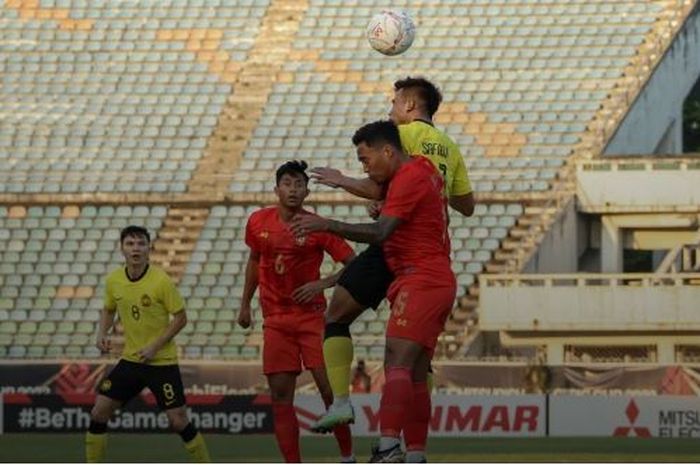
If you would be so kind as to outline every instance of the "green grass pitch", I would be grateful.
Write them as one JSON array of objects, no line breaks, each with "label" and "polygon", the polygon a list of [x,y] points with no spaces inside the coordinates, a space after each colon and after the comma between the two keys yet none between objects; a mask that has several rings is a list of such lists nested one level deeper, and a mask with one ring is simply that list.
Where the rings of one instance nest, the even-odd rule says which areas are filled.
[{"label": "green grass pitch", "polygon": [[[501,439],[431,438],[429,444],[429,461],[435,462],[700,462],[700,442],[699,438],[675,439],[603,438],[555,438]],[[83,462],[83,434],[7,434],[0,436],[0,462]],[[110,434],[106,460],[113,462],[186,462],[188,458],[176,434]],[[213,461],[221,462],[282,462],[272,435],[206,435]],[[302,442],[302,457],[307,462],[338,462],[339,458],[334,439],[330,437],[303,437]],[[367,462],[371,438],[355,438],[355,451],[359,462]]]}]

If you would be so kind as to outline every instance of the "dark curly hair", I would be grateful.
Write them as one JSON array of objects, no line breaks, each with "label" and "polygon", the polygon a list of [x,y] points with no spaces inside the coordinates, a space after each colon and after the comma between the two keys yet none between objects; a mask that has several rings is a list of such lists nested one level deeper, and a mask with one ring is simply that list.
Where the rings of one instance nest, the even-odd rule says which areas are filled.
[{"label": "dark curly hair", "polygon": [[306,184],[308,184],[309,178],[305,170],[307,169],[308,165],[305,161],[301,160],[292,160],[286,162],[279,167],[276,172],[276,185],[279,185],[281,179],[283,175],[288,174],[292,175],[299,174],[304,178]]},{"label": "dark curly hair", "polygon": [[401,152],[402,148],[399,131],[395,123],[389,120],[381,120],[369,123],[359,128],[353,136],[352,141],[355,146],[359,146],[362,142],[368,146],[373,147],[377,144],[390,144]]}]

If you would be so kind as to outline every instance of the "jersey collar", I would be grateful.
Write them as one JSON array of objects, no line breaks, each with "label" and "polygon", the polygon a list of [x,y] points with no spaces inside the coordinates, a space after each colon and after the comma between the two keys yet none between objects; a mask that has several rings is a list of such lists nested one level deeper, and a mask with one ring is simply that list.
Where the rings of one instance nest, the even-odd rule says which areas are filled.
[{"label": "jersey collar", "polygon": [[434,124],[430,121],[421,118],[417,118],[412,121],[414,122],[421,122],[428,125],[432,127],[434,127]]},{"label": "jersey collar", "polygon": [[142,273],[137,277],[133,279],[131,277],[130,278],[126,265],[124,269],[127,279],[131,282],[137,282],[143,278],[149,270],[150,264],[147,264]]}]

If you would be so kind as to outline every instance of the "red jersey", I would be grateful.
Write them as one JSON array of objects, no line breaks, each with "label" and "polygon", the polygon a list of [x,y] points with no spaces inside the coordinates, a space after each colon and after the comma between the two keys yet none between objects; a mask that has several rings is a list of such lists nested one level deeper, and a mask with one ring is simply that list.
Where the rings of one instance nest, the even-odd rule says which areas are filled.
[{"label": "red jersey", "polygon": [[444,193],[444,181],[431,162],[426,157],[416,157],[401,166],[389,183],[384,205],[380,214],[401,219],[401,223],[383,244],[386,263],[397,278],[413,276],[417,278],[424,277],[429,281],[452,274],[450,260],[450,244],[447,227],[447,200]]},{"label": "red jersey", "polygon": [[324,296],[320,294],[307,304],[299,305],[292,298],[293,291],[302,285],[320,279],[320,269],[324,252],[328,252],[336,262],[344,261],[353,253],[353,249],[342,239],[328,233],[314,232],[301,239],[296,239],[289,228],[288,224],[282,221],[276,206],[262,209],[255,212],[249,217],[246,227],[245,241],[250,248],[260,254],[258,274],[259,280],[259,298],[264,317],[276,314],[298,311],[325,311],[326,303]]}]

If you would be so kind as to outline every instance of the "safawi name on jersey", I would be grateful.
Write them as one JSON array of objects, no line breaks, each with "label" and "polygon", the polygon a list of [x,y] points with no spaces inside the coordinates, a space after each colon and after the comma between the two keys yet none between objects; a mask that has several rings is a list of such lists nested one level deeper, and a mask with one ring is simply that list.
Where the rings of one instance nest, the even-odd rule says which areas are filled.
[{"label": "safawi name on jersey", "polygon": [[425,141],[427,142],[422,142],[421,146],[423,155],[437,155],[446,158],[448,155],[448,148],[444,145],[437,143],[433,142],[429,142]]}]

